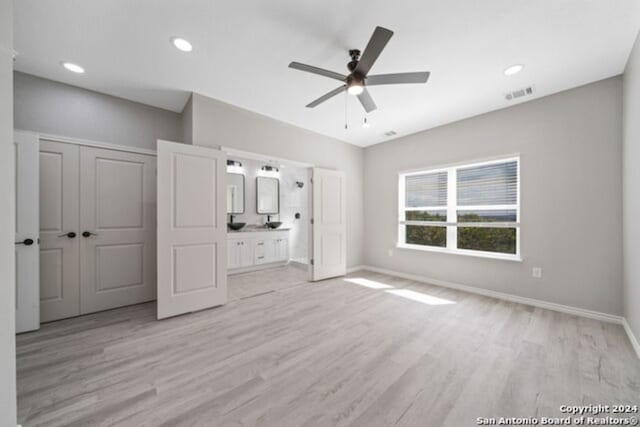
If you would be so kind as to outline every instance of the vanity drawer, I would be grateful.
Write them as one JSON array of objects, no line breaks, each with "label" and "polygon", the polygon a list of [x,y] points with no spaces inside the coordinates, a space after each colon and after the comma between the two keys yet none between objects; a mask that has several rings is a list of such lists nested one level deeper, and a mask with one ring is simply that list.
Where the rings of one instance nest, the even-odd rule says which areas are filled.
[{"label": "vanity drawer", "polygon": [[269,262],[268,255],[267,244],[268,246],[268,241],[264,240],[255,240],[254,245],[254,264],[263,264]]}]

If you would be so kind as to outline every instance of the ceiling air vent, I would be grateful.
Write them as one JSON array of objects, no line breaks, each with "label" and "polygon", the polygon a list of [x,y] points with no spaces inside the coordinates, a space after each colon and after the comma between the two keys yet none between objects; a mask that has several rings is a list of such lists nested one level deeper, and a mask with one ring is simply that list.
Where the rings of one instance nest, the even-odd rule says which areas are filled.
[{"label": "ceiling air vent", "polygon": [[534,91],[534,87],[533,86],[529,86],[524,88],[523,88],[506,94],[505,96],[506,100],[510,101],[516,99],[532,95]]},{"label": "ceiling air vent", "polygon": [[389,131],[385,132],[384,135],[388,137],[394,136],[398,133],[392,130]]}]

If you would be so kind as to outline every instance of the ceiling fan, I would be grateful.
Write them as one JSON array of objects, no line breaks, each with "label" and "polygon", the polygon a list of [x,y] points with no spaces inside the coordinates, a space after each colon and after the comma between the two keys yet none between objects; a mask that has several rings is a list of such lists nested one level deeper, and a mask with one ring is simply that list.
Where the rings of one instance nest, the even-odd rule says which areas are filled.
[{"label": "ceiling fan", "polygon": [[416,72],[372,75],[367,75],[393,34],[391,30],[377,26],[363,53],[356,49],[349,50],[351,60],[347,66],[350,73],[346,75],[317,67],[296,62],[290,62],[289,67],[295,69],[335,79],[341,81],[342,85],[306,105],[307,108],[313,108],[346,90],[349,94],[356,95],[367,113],[374,111],[377,107],[366,87],[375,85],[410,84],[426,83],[429,77],[430,72]]}]

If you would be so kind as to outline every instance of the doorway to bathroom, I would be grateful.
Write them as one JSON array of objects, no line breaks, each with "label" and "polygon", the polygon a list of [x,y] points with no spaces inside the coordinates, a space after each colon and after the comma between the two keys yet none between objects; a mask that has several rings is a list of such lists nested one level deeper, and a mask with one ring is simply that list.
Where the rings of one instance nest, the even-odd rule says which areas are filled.
[{"label": "doorway to bathroom", "polygon": [[312,280],[311,262],[312,240],[312,185],[313,165],[285,160],[223,148],[227,155],[227,219],[228,223],[227,240],[227,260],[229,301],[249,298],[308,283]]}]

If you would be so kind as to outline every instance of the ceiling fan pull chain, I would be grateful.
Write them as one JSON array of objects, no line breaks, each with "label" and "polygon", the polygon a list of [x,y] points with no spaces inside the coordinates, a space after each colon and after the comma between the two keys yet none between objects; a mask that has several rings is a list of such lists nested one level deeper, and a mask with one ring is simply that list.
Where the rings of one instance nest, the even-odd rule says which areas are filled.
[{"label": "ceiling fan pull chain", "polygon": [[349,93],[345,90],[344,92],[345,96],[345,106],[344,110],[345,114],[345,130],[349,129],[348,128],[348,121],[347,108],[348,98],[347,93]]}]

